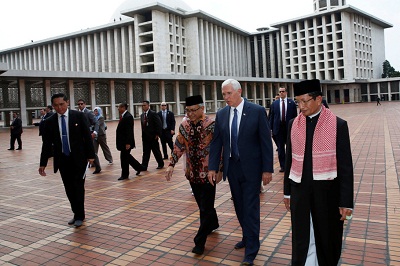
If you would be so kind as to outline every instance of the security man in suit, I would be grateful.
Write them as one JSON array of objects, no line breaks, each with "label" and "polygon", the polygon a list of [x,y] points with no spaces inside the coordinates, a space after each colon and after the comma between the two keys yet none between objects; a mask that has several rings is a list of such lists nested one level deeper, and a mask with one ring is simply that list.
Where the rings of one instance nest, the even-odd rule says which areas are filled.
[{"label": "security man in suit", "polygon": [[274,139],[278,149],[278,155],[280,166],[280,172],[284,172],[285,164],[285,148],[287,136],[287,130],[289,121],[297,116],[297,108],[295,102],[287,97],[287,93],[286,88],[280,86],[279,90],[280,98],[274,101],[270,107],[269,120],[270,126],[272,133]]},{"label": "security man in suit", "polygon": [[161,104],[161,111],[157,112],[161,120],[162,124],[162,133],[160,137],[164,156],[163,159],[169,159],[167,149],[167,143],[172,153],[173,147],[173,142],[172,138],[175,133],[175,127],[176,123],[174,115],[175,114],[167,109],[167,105],[164,101]]},{"label": "security man in suit", "polygon": [[[98,121],[95,119],[94,114],[92,111],[86,108],[86,103],[83,99],[79,99],[77,102],[79,110],[80,111],[84,113],[87,117],[90,125],[89,127],[93,141],[96,138],[98,133],[94,130],[97,125],[98,127]],[[97,174],[101,172],[101,168],[99,159],[97,154],[95,154],[95,158],[94,162],[95,170],[93,173],[93,174]]]},{"label": "security man in suit", "polygon": [[19,117],[19,115],[17,112],[13,112],[13,120],[10,126],[10,148],[7,150],[13,150],[15,149],[14,144],[15,146],[15,140],[17,140],[18,146],[17,150],[22,150],[22,143],[21,136],[23,132],[22,125],[22,121]]},{"label": "security man in suit", "polygon": [[220,181],[217,174],[221,157],[223,158],[223,178],[228,177],[236,214],[242,229],[242,240],[235,245],[235,249],[245,248],[245,254],[242,265],[253,265],[253,262],[258,253],[260,246],[259,236],[260,232],[260,199],[259,195],[261,186],[261,180],[265,186],[272,180],[273,164],[273,151],[269,125],[265,108],[245,100],[241,96],[242,90],[239,82],[233,79],[228,79],[222,83],[222,94],[227,106],[217,112],[213,140],[210,147],[209,168],[208,178],[210,183],[214,184]]},{"label": "security man in suit", "polygon": [[85,179],[85,174],[88,162],[93,163],[95,155],[93,144],[89,128],[89,123],[84,113],[68,109],[69,102],[65,94],[59,93],[53,95],[51,99],[53,107],[57,113],[49,117],[45,122],[42,147],[40,159],[40,166],[38,170],[40,175],[46,176],[45,168],[46,168],[48,161],[52,154],[52,147],[54,147],[54,157],[53,164],[55,174],[59,170],[74,216],[68,223],[77,227],[81,227],[85,218],[84,201],[85,191],[84,187]]},{"label": "security man in suit", "polygon": [[151,152],[152,151],[155,158],[158,164],[157,170],[158,169],[164,168],[164,164],[160,149],[158,140],[162,133],[162,125],[161,120],[155,111],[151,110],[149,101],[143,101],[142,108],[143,112],[141,115],[142,139],[143,147],[143,152],[142,165],[145,171],[147,171],[149,161]]},{"label": "security man in suit", "polygon": [[128,109],[128,105],[125,103],[120,103],[118,106],[118,110],[120,115],[120,119],[118,125],[116,129],[116,146],[118,151],[120,151],[121,175],[117,180],[124,180],[129,178],[129,165],[133,167],[137,171],[135,175],[139,175],[141,171],[145,170],[142,166],[131,154],[131,149],[135,148],[134,127],[134,123],[133,116],[129,113]]}]

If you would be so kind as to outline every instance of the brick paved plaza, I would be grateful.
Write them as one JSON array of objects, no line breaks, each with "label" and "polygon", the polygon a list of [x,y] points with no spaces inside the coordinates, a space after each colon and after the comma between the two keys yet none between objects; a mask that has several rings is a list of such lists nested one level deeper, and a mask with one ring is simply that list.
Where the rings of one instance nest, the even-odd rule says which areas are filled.
[{"label": "brick paved plaza", "polygon": [[[47,168],[47,177],[41,177],[38,172],[41,143],[37,127],[24,128],[22,151],[9,151],[9,129],[0,129],[0,265],[239,265],[243,257],[243,250],[235,250],[232,246],[241,239],[241,232],[235,215],[227,181],[217,186],[216,207],[220,222],[220,228],[209,236],[203,256],[195,256],[191,251],[195,234],[199,223],[197,205],[190,192],[190,187],[183,175],[182,164],[176,166],[172,181],[167,182],[164,177],[164,170],[156,170],[157,164],[152,156],[148,170],[136,178],[133,168],[129,180],[116,181],[120,175],[119,154],[115,147],[115,129],[118,122],[108,122],[108,143],[114,157],[114,165],[108,166],[101,151],[99,155],[103,171],[95,176],[88,170],[86,185],[86,219],[83,226],[77,229],[66,224],[72,215],[59,173],[52,174],[52,160]],[[381,107],[372,102],[330,106],[333,112],[349,122],[355,177],[355,201],[354,218],[345,224],[343,250],[340,265],[400,265],[400,197],[398,172],[400,165],[400,102],[382,102]],[[268,191],[261,195],[261,249],[255,261],[256,265],[290,265],[291,243],[290,214],[284,208],[282,190],[283,174],[278,172],[279,164],[275,153],[275,170],[272,183],[267,187]],[[135,136],[137,147],[133,154],[140,162],[142,149],[139,121],[135,121]]]}]

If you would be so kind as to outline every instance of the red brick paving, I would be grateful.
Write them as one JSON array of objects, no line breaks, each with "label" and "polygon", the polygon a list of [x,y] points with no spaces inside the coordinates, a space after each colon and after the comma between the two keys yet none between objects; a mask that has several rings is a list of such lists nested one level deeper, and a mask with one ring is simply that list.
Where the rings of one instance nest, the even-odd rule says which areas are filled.
[{"label": "red brick paving", "polygon": [[[183,176],[181,164],[177,165],[171,182],[164,181],[164,170],[156,170],[157,164],[152,156],[147,172],[136,178],[133,168],[129,180],[117,181],[120,174],[119,155],[115,148],[115,128],[118,122],[108,122],[108,142],[114,158],[114,165],[108,166],[101,152],[99,156],[104,170],[98,175],[91,174],[92,170],[88,171],[86,186],[86,205],[87,219],[82,227],[78,229],[68,226],[67,222],[72,216],[59,174],[53,174],[50,161],[46,178],[37,173],[41,142],[37,127],[25,128],[23,135],[23,151],[7,151],[9,144],[8,129],[0,129],[0,265],[238,265],[243,257],[243,250],[234,250],[233,245],[240,240],[241,233],[235,216],[227,182],[217,186],[216,205],[221,227],[209,237],[203,256],[195,256],[191,251],[198,224],[197,206],[190,192],[188,183]],[[349,122],[355,174],[355,207],[353,220],[345,223],[343,250],[340,265],[400,265],[400,228],[398,220],[400,197],[397,172],[400,168],[400,102],[382,102],[382,106],[377,106],[373,103],[362,103],[331,106],[331,110]],[[254,264],[259,265],[289,265],[291,250],[290,214],[286,212],[282,202],[282,174],[278,172],[278,164],[274,164],[276,171],[266,193],[261,195],[261,250]],[[137,148],[132,154],[140,161],[141,157],[140,124],[136,120],[135,127]]]}]

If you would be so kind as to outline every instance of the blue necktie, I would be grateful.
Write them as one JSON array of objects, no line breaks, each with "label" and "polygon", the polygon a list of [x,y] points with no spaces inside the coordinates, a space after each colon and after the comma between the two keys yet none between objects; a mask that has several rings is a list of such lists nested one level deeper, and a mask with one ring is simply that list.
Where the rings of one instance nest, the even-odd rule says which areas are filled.
[{"label": "blue necktie", "polygon": [[65,115],[61,115],[61,119],[62,137],[62,141],[63,153],[67,156],[71,155],[70,154],[70,152],[68,142],[68,137],[66,128]]},{"label": "blue necktie", "polygon": [[239,160],[239,155],[237,143],[238,138],[237,125],[238,124],[237,120],[238,120],[237,114],[237,110],[238,109],[234,108],[234,114],[231,126],[231,155],[235,161]]}]

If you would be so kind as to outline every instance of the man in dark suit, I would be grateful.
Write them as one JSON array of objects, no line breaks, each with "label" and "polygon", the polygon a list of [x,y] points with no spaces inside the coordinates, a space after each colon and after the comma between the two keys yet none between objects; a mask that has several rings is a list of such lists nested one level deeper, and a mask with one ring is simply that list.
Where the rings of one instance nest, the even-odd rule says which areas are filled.
[{"label": "man in dark suit", "polygon": [[22,143],[21,136],[23,131],[22,126],[22,120],[19,118],[18,113],[14,112],[13,112],[13,120],[10,126],[10,148],[7,150],[14,150],[15,148],[15,140],[17,140],[18,146],[17,150],[22,150]]},{"label": "man in dark suit", "polygon": [[39,123],[39,136],[42,136],[43,135],[45,120],[47,119],[54,114],[52,110],[53,109],[51,105],[49,105],[43,110],[45,111],[45,115],[44,115]]},{"label": "man in dark suit", "polygon": [[319,80],[306,80],[294,85],[294,91],[301,113],[294,119],[290,121],[288,135],[286,166],[284,178],[284,203],[287,209],[291,211],[292,233],[292,265],[319,265],[336,266],[340,258],[342,245],[343,221],[352,218],[354,180],[352,159],[349,134],[347,122],[334,115],[330,110],[323,106],[321,89]]},{"label": "man in dark suit", "polygon": [[51,99],[53,106],[57,113],[46,119],[43,133],[43,141],[40,159],[39,175],[46,176],[45,170],[48,160],[52,156],[54,148],[54,174],[59,170],[74,216],[68,223],[76,227],[80,227],[85,219],[84,200],[85,189],[84,191],[85,174],[88,162],[93,163],[95,154],[93,144],[89,129],[89,123],[86,117],[83,113],[73,110],[68,109],[69,102],[65,94],[59,93],[53,95]]},{"label": "man in dark suit", "polygon": [[160,137],[164,156],[163,159],[169,159],[167,149],[167,143],[172,153],[173,147],[173,142],[172,138],[175,133],[175,127],[176,123],[174,115],[175,114],[167,109],[167,105],[164,101],[161,104],[161,111],[157,112],[161,120],[162,124],[162,133]]},{"label": "man in dark suit", "polygon": [[221,156],[223,159],[223,174],[224,180],[228,177],[230,187],[237,217],[242,228],[243,239],[235,245],[235,249],[245,248],[245,254],[242,265],[253,265],[253,262],[258,253],[260,246],[259,236],[260,230],[260,199],[259,195],[261,186],[261,180],[265,186],[272,180],[273,164],[273,151],[269,125],[266,112],[263,107],[244,100],[241,96],[242,90],[239,82],[233,79],[228,79],[222,83],[222,94],[227,106],[217,112],[213,140],[210,147],[209,170],[208,178],[211,184],[219,183],[217,173]]},{"label": "man in dark suit", "polygon": [[157,170],[158,169],[164,168],[164,164],[160,149],[158,140],[162,133],[162,125],[161,120],[155,111],[151,110],[149,101],[143,101],[142,107],[143,111],[141,115],[142,138],[143,148],[143,152],[142,165],[145,171],[147,171],[149,161],[151,152],[152,151],[155,158],[158,164]]},{"label": "man in dark suit", "polygon": [[118,105],[118,109],[120,116],[120,120],[116,130],[116,142],[117,150],[120,151],[120,160],[122,172],[118,180],[123,180],[129,178],[129,164],[137,171],[135,175],[139,175],[141,171],[145,171],[142,166],[130,153],[133,148],[135,148],[134,129],[134,125],[133,116],[127,111],[128,105],[125,103],[121,103]]},{"label": "man in dark suit", "polygon": [[[79,111],[84,113],[88,119],[90,125],[89,127],[93,141],[96,138],[98,133],[94,130],[97,125],[98,127],[98,121],[95,119],[94,114],[92,111],[86,108],[86,103],[83,99],[79,99],[77,102],[79,110]],[[97,174],[101,172],[101,168],[99,159],[96,153],[94,162],[95,170],[93,173],[93,174]]]},{"label": "man in dark suit", "polygon": [[272,103],[270,108],[269,119],[270,126],[272,133],[274,139],[278,149],[278,155],[280,166],[280,172],[284,172],[285,164],[285,148],[287,136],[287,130],[289,121],[297,116],[297,108],[295,102],[287,97],[287,93],[286,88],[280,86],[279,90],[280,98]]}]

